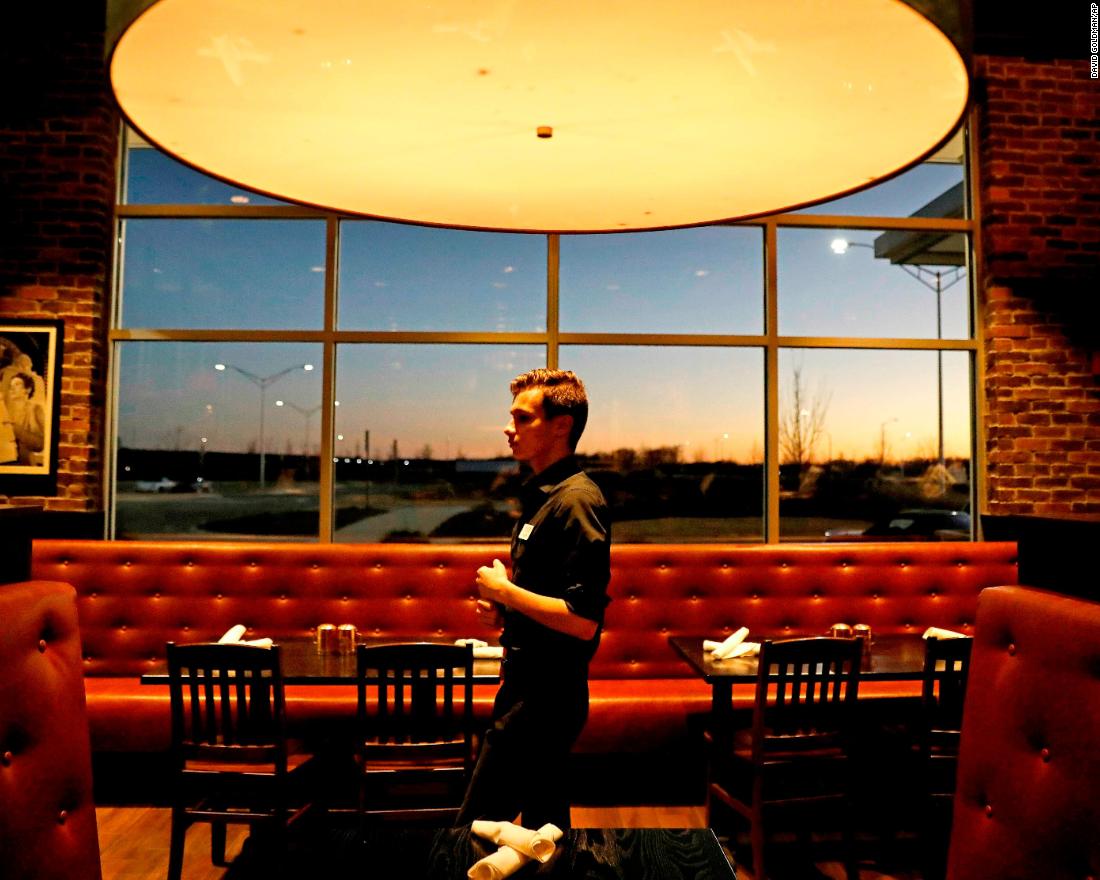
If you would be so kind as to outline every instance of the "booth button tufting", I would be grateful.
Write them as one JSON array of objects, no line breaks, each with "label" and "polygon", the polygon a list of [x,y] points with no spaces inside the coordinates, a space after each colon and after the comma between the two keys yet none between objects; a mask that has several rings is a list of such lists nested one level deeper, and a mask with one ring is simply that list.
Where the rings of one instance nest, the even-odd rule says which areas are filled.
[{"label": "booth button tufting", "polygon": [[40,653],[44,653],[47,647],[47,643],[45,639],[40,639],[37,646]]},{"label": "booth button tufting", "polygon": [[1044,747],[1040,750],[1040,754],[1041,760],[1045,763],[1049,763],[1051,756],[1049,748]]},{"label": "booth button tufting", "polygon": [[1015,656],[1017,649],[1015,643],[1010,643],[1007,647],[1007,653],[1011,656]]},{"label": "booth button tufting", "polygon": [[0,764],[6,767],[11,766],[13,759],[13,753],[9,750],[3,753],[0,757]]},{"label": "booth button tufting", "polygon": [[68,812],[64,809],[59,811],[57,819],[58,824],[64,825],[67,820],[68,816]]},{"label": "booth button tufting", "polygon": [[984,807],[984,812],[987,818],[991,818],[993,815],[993,808],[991,804],[986,804]]}]

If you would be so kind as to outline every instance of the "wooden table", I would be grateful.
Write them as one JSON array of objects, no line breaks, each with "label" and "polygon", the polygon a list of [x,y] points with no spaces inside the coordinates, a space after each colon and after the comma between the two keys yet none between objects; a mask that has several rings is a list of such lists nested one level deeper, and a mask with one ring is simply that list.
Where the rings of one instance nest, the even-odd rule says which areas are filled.
[{"label": "wooden table", "polygon": [[[670,645],[712,688],[712,711],[717,718],[732,712],[732,688],[735,683],[756,683],[758,665],[756,657],[743,657],[724,660],[713,660],[711,654],[703,650],[703,636],[674,636],[669,638]],[[860,674],[861,680],[918,680],[922,678],[925,646],[924,639],[917,635],[885,635],[874,637],[869,655],[865,654]],[[790,634],[773,637],[765,635],[761,637],[774,639],[798,637]]]},{"label": "wooden table", "polygon": [[[356,684],[356,654],[331,654],[318,652],[314,640],[306,638],[279,639],[284,684]],[[496,684],[499,680],[500,660],[474,660],[474,682],[480,684]],[[152,670],[143,674],[140,679],[142,684],[168,685],[166,660]],[[359,639],[360,644],[378,645],[407,643],[407,640]]]},{"label": "wooden table", "polygon": [[[359,830],[354,828],[326,829],[291,840],[289,854],[280,858],[281,876],[295,878],[389,877],[404,880],[466,880],[466,872],[473,863],[497,849],[494,845],[471,834],[468,826],[446,829],[386,827]],[[568,832],[547,864],[532,862],[520,869],[514,877],[552,880],[736,880],[736,875],[711,829],[575,829]],[[271,864],[258,837],[254,836],[226,876],[227,880],[244,880],[270,876]]]}]

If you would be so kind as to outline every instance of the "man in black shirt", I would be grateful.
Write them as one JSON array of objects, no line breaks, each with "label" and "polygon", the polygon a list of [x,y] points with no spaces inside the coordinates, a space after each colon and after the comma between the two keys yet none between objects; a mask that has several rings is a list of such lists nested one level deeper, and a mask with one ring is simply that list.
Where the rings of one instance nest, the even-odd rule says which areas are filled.
[{"label": "man in black shirt", "polygon": [[567,781],[569,751],[582,730],[588,713],[588,663],[598,647],[610,576],[608,507],[598,487],[579,469],[573,454],[586,422],[588,406],[584,386],[572,372],[540,369],[518,376],[510,385],[514,397],[506,433],[513,456],[533,471],[521,488],[521,516],[512,533],[512,579],[500,559],[477,570],[479,620],[491,626],[503,626],[501,641],[505,648],[501,686],[494,705],[493,724],[486,735],[457,823],[462,825],[476,819],[514,820],[519,812],[526,827],[537,828],[548,821],[565,830],[570,826]]}]

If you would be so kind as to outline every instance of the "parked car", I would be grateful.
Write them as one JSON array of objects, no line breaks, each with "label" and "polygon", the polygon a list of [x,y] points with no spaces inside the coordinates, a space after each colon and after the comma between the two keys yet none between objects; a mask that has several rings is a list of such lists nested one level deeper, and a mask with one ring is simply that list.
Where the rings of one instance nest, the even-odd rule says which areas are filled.
[{"label": "parked car", "polygon": [[164,477],[155,481],[146,481],[140,480],[136,481],[134,488],[136,492],[153,493],[164,493],[171,492],[177,488],[179,482]]},{"label": "parked car", "polygon": [[971,519],[969,513],[962,511],[931,509],[910,509],[901,511],[892,516],[878,521],[863,530],[835,529],[825,530],[825,540],[848,541],[874,541],[909,540],[922,541],[945,540],[969,540],[971,536]]}]

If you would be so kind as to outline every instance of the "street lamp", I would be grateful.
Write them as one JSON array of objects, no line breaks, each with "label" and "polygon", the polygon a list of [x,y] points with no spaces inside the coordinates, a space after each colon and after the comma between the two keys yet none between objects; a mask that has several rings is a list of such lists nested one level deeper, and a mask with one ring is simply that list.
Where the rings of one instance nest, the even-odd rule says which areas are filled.
[{"label": "street lamp", "polygon": [[310,421],[313,415],[322,409],[321,404],[310,409],[306,409],[288,401],[280,400],[276,400],[274,404],[278,407],[288,407],[293,410],[304,416],[305,422],[305,433],[303,447],[303,455],[308,457],[309,455]]},{"label": "street lamp", "polygon": [[222,363],[216,363],[213,368],[221,373],[230,368],[257,386],[260,390],[259,433],[260,472],[259,479],[261,489],[265,488],[265,442],[264,433],[265,427],[266,389],[280,379],[293,372],[300,369],[308,372],[313,370],[313,364],[296,364],[280,371],[266,376],[260,376],[235,365]]},{"label": "street lamp", "polygon": [[[893,263],[936,294],[936,339],[942,341],[942,293],[965,277],[964,267],[954,265],[950,270],[929,269],[922,265],[912,265],[900,263]],[[942,350],[937,350],[937,412],[938,458],[942,476],[945,466],[944,437],[944,408]],[[836,238],[829,245],[834,254],[842,255],[851,247],[861,247],[875,250],[874,246],[868,243],[852,242],[842,238]]]}]

